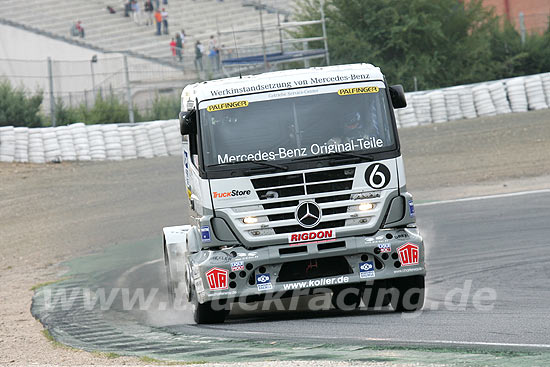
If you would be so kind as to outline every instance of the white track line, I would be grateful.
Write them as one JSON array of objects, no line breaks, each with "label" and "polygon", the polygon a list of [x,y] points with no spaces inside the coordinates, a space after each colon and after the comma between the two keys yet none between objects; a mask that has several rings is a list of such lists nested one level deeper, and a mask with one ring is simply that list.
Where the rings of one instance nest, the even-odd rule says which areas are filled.
[{"label": "white track line", "polygon": [[540,189],[542,190],[537,190],[517,192],[511,193],[490,195],[456,199],[436,201],[432,202],[416,204],[414,205],[419,207],[424,206],[428,206],[442,204],[454,203],[459,202],[476,201],[481,200],[502,198],[534,194],[546,193],[550,193],[550,189]]},{"label": "white track line", "polygon": [[[388,342],[404,344],[421,344],[432,345],[436,344],[443,345],[461,345],[484,346],[518,347],[529,348],[543,348],[550,349],[550,344],[538,344],[516,343],[483,342],[461,341],[437,340],[409,340],[403,339],[381,338],[363,338],[360,337],[356,338],[349,338],[353,340],[375,342]],[[240,334],[263,335],[267,335],[275,337],[281,335],[277,333],[258,331],[250,331],[228,330],[234,333]],[[342,339],[341,337],[323,336],[309,336],[303,336],[307,339]]]},{"label": "white track line", "polygon": [[116,284],[120,287],[123,286],[126,281],[128,276],[132,273],[144,266],[145,266],[159,262],[161,262],[165,259],[161,258],[160,258],[158,259],[153,260],[136,265],[131,268],[127,270],[117,278]]}]

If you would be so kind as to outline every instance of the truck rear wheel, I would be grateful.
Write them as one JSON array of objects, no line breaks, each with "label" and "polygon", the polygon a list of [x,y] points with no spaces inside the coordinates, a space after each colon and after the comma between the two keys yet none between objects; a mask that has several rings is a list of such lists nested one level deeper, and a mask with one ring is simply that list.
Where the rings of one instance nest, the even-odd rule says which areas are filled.
[{"label": "truck rear wheel", "polygon": [[193,313],[194,321],[198,324],[210,324],[223,323],[225,319],[229,312],[227,305],[218,303],[215,305],[210,301],[201,304],[198,301],[194,287],[192,289],[192,295],[191,301]]},{"label": "truck rear wheel", "polygon": [[392,285],[398,292],[392,297],[391,304],[396,312],[412,312],[420,310],[424,306],[425,286],[425,276],[420,275],[398,278],[397,278],[392,281]]}]

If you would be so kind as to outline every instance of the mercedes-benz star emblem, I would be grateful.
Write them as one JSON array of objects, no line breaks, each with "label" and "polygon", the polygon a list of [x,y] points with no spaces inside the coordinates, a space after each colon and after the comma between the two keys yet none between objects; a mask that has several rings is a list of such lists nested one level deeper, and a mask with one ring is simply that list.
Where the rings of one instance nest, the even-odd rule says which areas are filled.
[{"label": "mercedes-benz star emblem", "polygon": [[313,201],[306,201],[299,204],[296,209],[295,213],[295,217],[298,222],[302,227],[309,228],[315,227],[319,223],[321,219],[322,214],[321,209],[317,203]]}]

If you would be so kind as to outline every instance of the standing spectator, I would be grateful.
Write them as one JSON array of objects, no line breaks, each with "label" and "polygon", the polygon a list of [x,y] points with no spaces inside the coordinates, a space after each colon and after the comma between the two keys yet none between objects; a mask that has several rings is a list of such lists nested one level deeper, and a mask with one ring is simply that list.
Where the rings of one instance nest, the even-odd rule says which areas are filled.
[{"label": "standing spectator", "polygon": [[161,0],[155,0],[155,9],[160,9],[160,3],[159,1]]},{"label": "standing spectator", "polygon": [[170,48],[172,56],[172,58],[175,62],[176,58],[176,54],[177,52],[176,45],[176,41],[172,37],[170,44]]},{"label": "standing spectator", "polygon": [[183,29],[179,32],[182,42],[182,49],[185,43],[185,39],[186,35],[184,30]]},{"label": "standing spectator", "polygon": [[81,21],[79,20],[77,20],[73,25],[71,28],[71,35],[76,36],[83,38],[85,37],[85,33],[83,25]]},{"label": "standing spectator", "polygon": [[203,57],[204,47],[199,40],[197,40],[195,46],[195,66],[198,72],[199,70],[203,72],[203,63],[202,61]]},{"label": "standing spectator", "polygon": [[161,13],[158,8],[157,8],[154,15],[156,23],[156,35],[161,35],[161,31],[162,17]]},{"label": "standing spectator", "polygon": [[79,36],[79,32],[77,28],[77,22],[75,21],[72,25],[70,31],[71,36],[75,37]]},{"label": "standing spectator", "polygon": [[125,17],[129,17],[130,16],[129,14],[132,10],[131,5],[131,1],[129,0],[124,2],[124,15]]},{"label": "standing spectator", "polygon": [[214,37],[214,35],[211,35],[209,41],[209,46],[208,44],[209,51],[208,55],[209,59],[210,69],[213,71],[218,71],[219,69],[219,50],[217,46],[217,43]]},{"label": "standing spectator", "polygon": [[163,32],[164,34],[168,34],[168,12],[164,9],[166,8],[162,8],[161,17],[162,15]]},{"label": "standing spectator", "polygon": [[144,9],[147,17],[146,25],[153,25],[154,21],[153,20],[153,15],[154,9],[151,0],[146,0],[144,5]]},{"label": "standing spectator", "polygon": [[140,25],[141,15],[141,10],[139,4],[137,0],[133,0],[132,3],[132,9],[134,22],[139,26]]},{"label": "standing spectator", "polygon": [[175,47],[176,54],[179,62],[183,62],[183,44],[182,39],[180,33],[176,33],[175,44],[176,44]]}]

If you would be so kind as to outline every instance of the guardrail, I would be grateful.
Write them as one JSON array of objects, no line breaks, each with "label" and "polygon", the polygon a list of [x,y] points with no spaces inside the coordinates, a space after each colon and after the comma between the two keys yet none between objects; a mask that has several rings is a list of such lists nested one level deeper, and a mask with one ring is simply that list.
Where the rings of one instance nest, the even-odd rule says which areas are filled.
[{"label": "guardrail", "polygon": [[[181,138],[178,120],[167,120],[133,124],[124,124],[86,125],[79,123],[66,126],[43,128],[33,128],[6,126],[0,128],[0,162],[25,162],[38,163],[68,161],[90,161],[134,159],[181,154]],[[502,80],[447,88],[429,91],[407,93],[408,107],[396,110],[397,123],[399,128],[436,123],[441,123],[460,119],[550,108],[550,73],[545,73]]]}]

